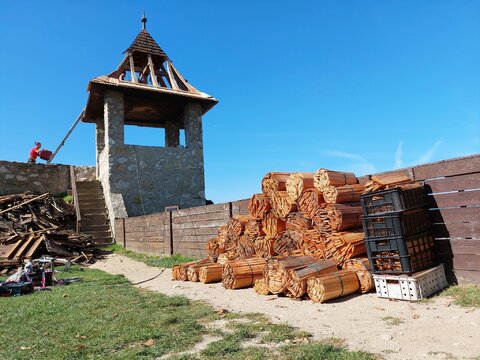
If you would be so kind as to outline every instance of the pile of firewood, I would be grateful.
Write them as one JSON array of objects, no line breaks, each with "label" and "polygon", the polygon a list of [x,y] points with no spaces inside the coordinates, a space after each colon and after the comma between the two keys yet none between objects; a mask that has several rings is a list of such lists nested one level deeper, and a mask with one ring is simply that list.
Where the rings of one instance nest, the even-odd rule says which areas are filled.
[{"label": "pile of firewood", "polygon": [[18,267],[24,261],[40,255],[51,255],[69,259],[75,262],[86,261],[92,261],[98,252],[97,247],[92,241],[90,236],[74,233],[75,223],[75,214],[73,208],[61,199],[56,199],[47,193],[39,196],[28,193],[0,196],[0,271],[5,273],[10,269]]},{"label": "pile of firewood", "polygon": [[[367,257],[361,220],[362,212],[359,200],[361,194],[365,192],[365,184],[359,184],[356,176],[352,173],[340,172],[320,169],[313,173],[292,173],[270,172],[262,180],[262,193],[253,195],[249,202],[249,215],[235,216],[218,229],[218,236],[209,241],[206,247],[208,258],[174,268],[173,276],[174,280],[188,280],[208,282],[222,281],[226,288],[252,287],[260,294],[283,294],[295,298],[309,296],[312,300],[321,302],[358,291],[364,293],[374,289]],[[192,277],[178,276],[189,272],[196,273]]]}]

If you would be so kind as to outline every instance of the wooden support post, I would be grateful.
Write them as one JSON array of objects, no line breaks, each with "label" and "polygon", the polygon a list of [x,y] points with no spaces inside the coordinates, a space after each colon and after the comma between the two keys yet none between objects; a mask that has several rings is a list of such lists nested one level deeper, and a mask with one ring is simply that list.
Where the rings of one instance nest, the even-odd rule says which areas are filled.
[{"label": "wooden support post", "polygon": [[167,67],[167,72],[169,76],[167,77],[169,77],[172,88],[172,89],[177,90],[179,90],[179,87],[174,76],[174,74],[172,70],[170,61],[168,60],[166,61]]},{"label": "wooden support post", "polygon": [[149,65],[151,79],[153,86],[158,86],[158,84],[157,80],[153,63],[152,58],[150,54],[148,54],[148,67]]},{"label": "wooden support post", "polygon": [[138,82],[135,70],[134,61],[133,57],[131,54],[129,58],[130,62],[130,67],[132,82],[136,83]]}]

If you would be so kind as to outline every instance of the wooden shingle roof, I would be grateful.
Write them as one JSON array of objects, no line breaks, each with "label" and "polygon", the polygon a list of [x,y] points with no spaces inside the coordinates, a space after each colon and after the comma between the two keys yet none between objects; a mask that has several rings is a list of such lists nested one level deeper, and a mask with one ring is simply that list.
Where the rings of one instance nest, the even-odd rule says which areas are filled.
[{"label": "wooden shingle roof", "polygon": [[135,39],[131,45],[124,53],[130,52],[131,53],[135,51],[141,52],[153,55],[157,55],[162,57],[167,58],[166,54],[160,47],[146,30],[142,29]]}]

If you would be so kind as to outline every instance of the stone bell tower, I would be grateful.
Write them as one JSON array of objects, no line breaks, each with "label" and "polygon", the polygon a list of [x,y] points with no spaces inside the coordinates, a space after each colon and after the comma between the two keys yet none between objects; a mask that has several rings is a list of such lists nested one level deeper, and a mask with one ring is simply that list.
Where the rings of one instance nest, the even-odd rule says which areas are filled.
[{"label": "stone bell tower", "polygon": [[[122,217],[126,214],[120,214],[122,201],[129,217],[164,211],[166,206],[177,205],[181,208],[205,205],[204,166],[202,124],[202,116],[219,102],[214,98],[198,90],[187,81],[174,66],[169,58],[146,30],[146,18],[142,16],[142,29],[125,53],[125,57],[115,71],[106,76],[97,77],[90,81],[88,88],[89,93],[83,121],[96,124],[97,175],[102,183],[107,204],[111,217]],[[129,145],[124,142],[124,125],[134,125],[144,127],[165,129],[165,147]],[[180,131],[185,131],[185,146],[180,145]]]}]

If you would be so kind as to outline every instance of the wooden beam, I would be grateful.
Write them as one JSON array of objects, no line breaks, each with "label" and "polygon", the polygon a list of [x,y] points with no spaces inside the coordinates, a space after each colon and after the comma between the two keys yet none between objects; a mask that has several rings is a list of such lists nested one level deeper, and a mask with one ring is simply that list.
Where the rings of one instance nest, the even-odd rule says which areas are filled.
[{"label": "wooden beam", "polygon": [[189,91],[196,94],[200,94],[200,92],[186,81],[176,68],[170,62],[170,65],[173,71],[172,71],[179,79]]},{"label": "wooden beam", "polygon": [[140,79],[143,83],[147,83],[147,79],[146,74],[147,76],[147,72],[149,69],[148,63],[143,69],[142,71],[141,69],[141,74]]},{"label": "wooden beam", "polygon": [[133,57],[131,54],[129,58],[130,60],[130,67],[132,82],[136,83],[138,82],[135,70],[134,62]]},{"label": "wooden beam", "polygon": [[166,63],[167,65],[167,72],[169,76],[167,77],[170,79],[170,83],[172,87],[172,89],[177,90],[179,90],[179,87],[174,77],[173,72],[171,66],[171,62],[167,59]]},{"label": "wooden beam", "polygon": [[150,70],[150,74],[153,87],[154,86],[158,86],[157,78],[155,72],[154,66],[151,55],[149,53],[148,55],[148,65]]}]

